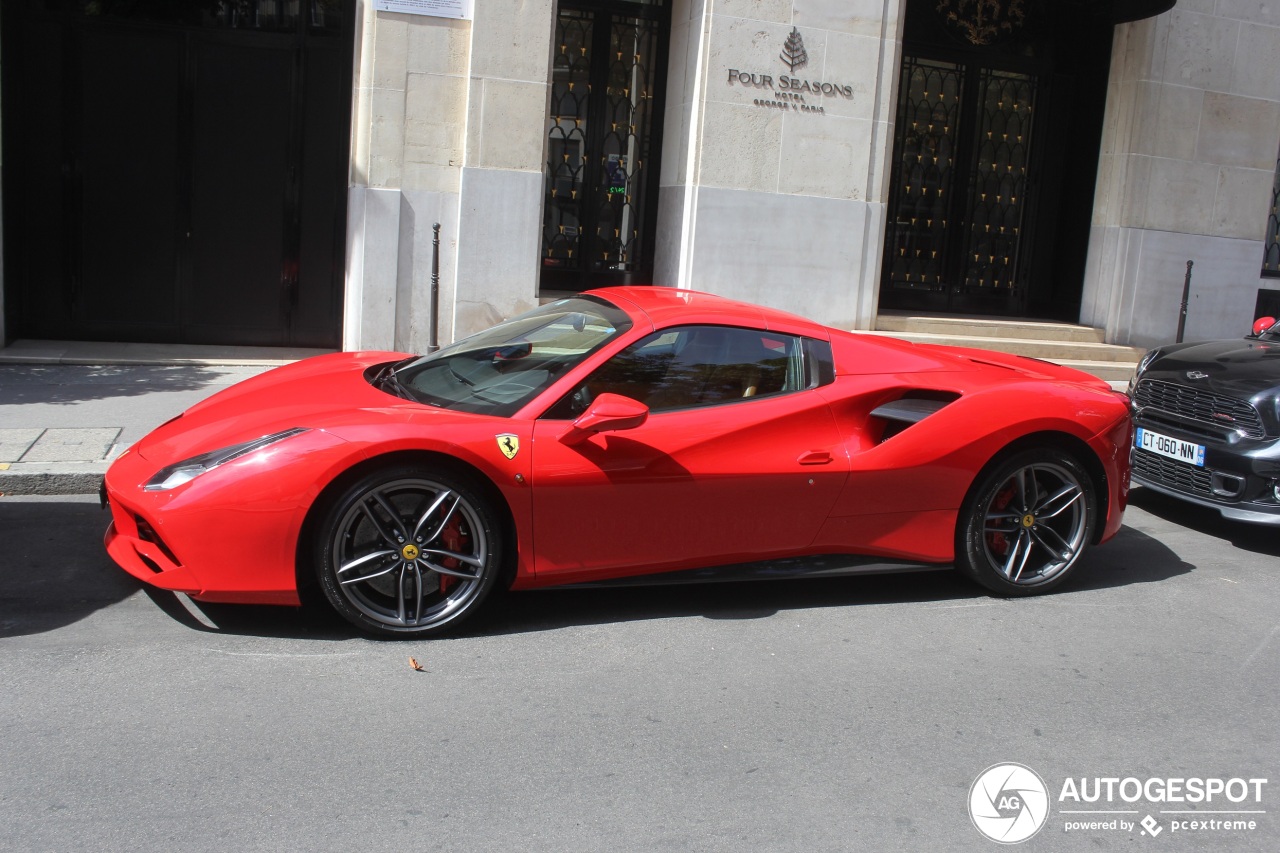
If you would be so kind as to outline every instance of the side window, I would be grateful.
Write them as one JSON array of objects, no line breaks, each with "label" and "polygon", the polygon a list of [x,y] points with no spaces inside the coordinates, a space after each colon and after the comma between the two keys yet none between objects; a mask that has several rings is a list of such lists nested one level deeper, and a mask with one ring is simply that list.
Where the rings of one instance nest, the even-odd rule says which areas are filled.
[{"label": "side window", "polygon": [[604,364],[570,395],[560,401],[546,415],[550,418],[571,419],[587,409],[593,399],[604,393],[619,394],[645,403],[653,413],[738,402],[801,390],[809,385],[801,338],[758,330],[716,326],[691,326],[657,332],[630,346]]}]

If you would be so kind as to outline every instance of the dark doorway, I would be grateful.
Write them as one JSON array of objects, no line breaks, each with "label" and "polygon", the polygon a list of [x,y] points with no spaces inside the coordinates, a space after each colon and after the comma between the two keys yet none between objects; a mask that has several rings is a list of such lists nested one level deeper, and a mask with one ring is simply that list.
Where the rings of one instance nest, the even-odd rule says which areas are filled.
[{"label": "dark doorway", "polygon": [[880,299],[881,308],[1077,320],[1097,169],[1113,24],[1079,3],[1004,3],[996,19],[963,20],[978,4],[908,0]]},{"label": "dark doorway", "polygon": [[550,100],[540,289],[577,292],[596,287],[627,284],[648,284],[652,282],[665,75],[671,11],[665,0],[560,0],[553,39],[552,88]]},{"label": "dark doorway", "polygon": [[48,0],[5,6],[3,25],[5,262],[11,337],[191,343],[336,347],[340,343],[353,30],[352,0],[150,0]]}]

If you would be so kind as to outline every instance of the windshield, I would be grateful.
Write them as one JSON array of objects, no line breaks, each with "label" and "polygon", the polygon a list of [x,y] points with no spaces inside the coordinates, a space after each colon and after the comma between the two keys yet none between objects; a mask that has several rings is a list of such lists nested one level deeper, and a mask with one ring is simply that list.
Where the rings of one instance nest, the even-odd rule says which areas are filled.
[{"label": "windshield", "polygon": [[398,367],[390,376],[404,395],[426,404],[461,411],[499,416],[510,416],[606,342],[633,325],[623,311],[596,297],[585,296],[565,299],[548,304]]}]

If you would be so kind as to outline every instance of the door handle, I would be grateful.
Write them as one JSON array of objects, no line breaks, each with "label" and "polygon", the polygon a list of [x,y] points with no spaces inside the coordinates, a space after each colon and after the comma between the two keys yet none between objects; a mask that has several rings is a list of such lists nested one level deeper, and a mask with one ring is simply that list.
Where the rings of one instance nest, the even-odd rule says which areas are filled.
[{"label": "door handle", "polygon": [[833,460],[833,456],[829,451],[811,451],[801,454],[797,461],[802,465],[815,465],[828,464]]}]

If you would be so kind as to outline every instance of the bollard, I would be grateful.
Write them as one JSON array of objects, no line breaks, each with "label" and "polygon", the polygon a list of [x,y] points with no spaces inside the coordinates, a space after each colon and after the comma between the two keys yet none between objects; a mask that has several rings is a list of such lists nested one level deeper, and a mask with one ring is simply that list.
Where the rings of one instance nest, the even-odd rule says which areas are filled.
[{"label": "bollard", "polygon": [[1189,293],[1193,263],[1192,259],[1186,262],[1186,273],[1182,295],[1180,315],[1175,343],[1182,343],[1184,334],[1188,309]]},{"label": "bollard", "polygon": [[441,224],[436,222],[433,226],[433,241],[431,276],[431,294],[430,298],[431,320],[427,350],[428,354],[436,352],[440,348],[438,342],[438,319],[439,285],[440,237]]}]

